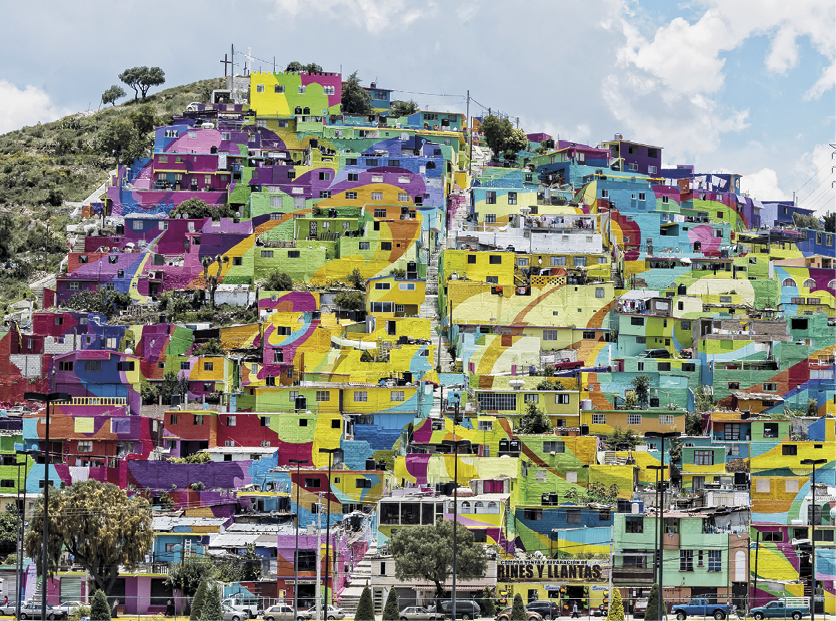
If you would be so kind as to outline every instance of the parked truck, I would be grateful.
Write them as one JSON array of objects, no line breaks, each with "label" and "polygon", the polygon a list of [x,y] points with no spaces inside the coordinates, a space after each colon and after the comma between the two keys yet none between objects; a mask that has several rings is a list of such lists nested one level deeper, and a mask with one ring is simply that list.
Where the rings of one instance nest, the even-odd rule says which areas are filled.
[{"label": "parked truck", "polygon": [[727,618],[729,613],[729,606],[726,604],[722,604],[710,601],[708,598],[692,598],[688,604],[677,604],[673,606],[672,613],[680,621],[685,619],[689,616],[704,617],[712,617],[716,620],[722,620]]},{"label": "parked truck", "polygon": [[810,616],[809,602],[809,598],[801,597],[793,597],[768,602],[766,605],[752,609],[749,614],[758,621],[768,618],[794,619],[798,620],[805,616]]}]

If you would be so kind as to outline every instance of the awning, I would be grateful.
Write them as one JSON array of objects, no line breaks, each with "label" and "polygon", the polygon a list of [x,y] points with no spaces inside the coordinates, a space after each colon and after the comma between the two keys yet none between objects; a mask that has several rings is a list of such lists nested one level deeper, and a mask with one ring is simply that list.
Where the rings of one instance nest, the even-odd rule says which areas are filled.
[{"label": "awning", "polygon": [[[480,590],[489,585],[487,581],[479,583],[457,583],[456,588],[457,591],[462,590]],[[435,591],[435,586],[427,586],[420,585],[412,587],[415,591]],[[444,586],[444,590],[452,590],[452,583]]]}]

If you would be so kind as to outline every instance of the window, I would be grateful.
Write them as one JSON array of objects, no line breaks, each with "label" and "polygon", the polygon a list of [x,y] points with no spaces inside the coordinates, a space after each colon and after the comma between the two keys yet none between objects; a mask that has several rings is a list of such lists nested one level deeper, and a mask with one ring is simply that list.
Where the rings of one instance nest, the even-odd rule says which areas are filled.
[{"label": "window", "polygon": [[542,337],[544,341],[558,341],[558,330],[543,330],[543,337]]},{"label": "window", "polygon": [[674,425],[674,416],[672,415],[660,415],[659,420],[660,424],[662,425],[669,426]]},{"label": "window", "polygon": [[792,444],[788,445],[784,444],[786,445],[782,445],[782,455],[789,456],[793,456],[797,455],[797,445]]},{"label": "window", "polygon": [[564,256],[552,256],[550,262],[551,266],[565,266],[566,264],[566,257]]},{"label": "window", "polygon": [[643,516],[632,516],[628,515],[625,519],[625,532],[628,533],[638,534],[643,533]]},{"label": "window", "polygon": [[98,372],[102,370],[102,362],[99,360],[93,361],[85,361],[84,370],[88,372]]},{"label": "window", "polygon": [[330,402],[330,391],[324,390],[317,390],[316,393],[316,402]]},{"label": "window", "polygon": [[490,255],[489,258],[489,263],[492,264],[500,264],[502,263],[502,259],[501,255]]},{"label": "window", "polygon": [[515,411],[517,404],[517,395],[510,393],[479,393],[479,409],[492,411],[503,410],[508,410]]},{"label": "window", "polygon": [[92,441],[79,441],[77,447],[78,445],[78,452],[92,452],[93,448],[93,444]]},{"label": "window", "polygon": [[271,250],[261,250],[261,257],[264,258],[273,258],[273,251]]},{"label": "window", "polygon": [[398,201],[401,202],[409,202],[410,198],[408,194],[404,193],[399,193],[398,196]]},{"label": "window", "polygon": [[782,286],[785,287],[795,287],[797,286],[795,281],[791,278],[787,278],[782,281]]},{"label": "window", "polygon": [[307,427],[308,425],[308,419],[301,418],[299,419],[298,420],[298,426],[301,427]]},{"label": "window", "polygon": [[680,571],[694,571],[693,562],[693,550],[680,550]]},{"label": "window", "polygon": [[358,245],[358,250],[370,250],[370,242],[359,242]]},{"label": "window", "polygon": [[643,326],[644,324],[644,318],[640,317],[631,317],[631,325],[636,326]]},{"label": "window", "polygon": [[62,361],[60,362],[59,363],[59,371],[72,371],[73,369],[74,363],[71,361]]},{"label": "window", "polygon": [[582,513],[580,509],[566,509],[566,524],[581,524]]},{"label": "window", "polygon": [[539,403],[539,395],[537,394],[526,394],[524,398],[526,403]]},{"label": "window", "polygon": [[646,199],[646,193],[640,192],[638,196],[639,196],[639,201],[645,201]]},{"label": "window", "polygon": [[306,489],[315,488],[321,488],[321,478],[304,478],[304,486]]},{"label": "window", "polygon": [[486,195],[486,204],[496,204],[496,192],[487,192]]},{"label": "window", "polygon": [[300,258],[300,251],[298,250],[288,250],[287,257],[290,258]]},{"label": "window", "polygon": [[763,386],[763,390],[767,392],[777,392],[777,384],[775,383],[764,383]]},{"label": "window", "polygon": [[381,250],[386,251],[391,251],[392,249],[392,242],[381,242],[380,245]]},{"label": "window", "polygon": [[371,200],[383,200],[383,193],[381,192],[372,192],[371,195]]},{"label": "window", "polygon": [[604,287],[596,287],[595,290],[595,297],[598,298],[604,298],[605,296],[605,291]]},{"label": "window", "polygon": [[606,415],[604,414],[593,414],[592,417],[592,423],[595,424],[602,424],[600,425],[606,424]]},{"label": "window", "polygon": [[493,427],[493,421],[478,421],[478,431],[492,431]]},{"label": "window", "polygon": [[517,193],[515,192],[509,192],[507,196],[508,196],[508,204],[511,205],[516,205],[517,203]]},{"label": "window", "polygon": [[779,431],[779,427],[778,423],[764,423],[763,430],[763,438],[777,438]]},{"label": "window", "polygon": [[375,283],[375,289],[378,290],[390,290],[391,286],[391,283],[387,282],[378,282],[380,283]]},{"label": "window", "polygon": [[767,542],[783,542],[784,538],[783,535],[783,531],[769,531],[761,533],[762,537],[762,541]]},{"label": "window", "polygon": [[372,483],[370,479],[362,478],[356,478],[355,481],[355,487],[359,489],[368,488],[372,488]]},{"label": "window", "polygon": [[575,256],[573,259],[573,265],[577,267],[578,266],[586,266],[587,264],[587,259],[588,258],[584,257]]},{"label": "window", "polygon": [[658,363],[657,364],[657,371],[670,371],[671,369],[671,364],[668,362],[660,362]]},{"label": "window", "polygon": [[134,368],[135,362],[133,361],[118,361],[117,364],[117,371],[133,371],[135,367]]},{"label": "window", "polygon": [[193,421],[193,425],[196,426],[202,426],[204,423],[204,415],[194,415]]},{"label": "window", "polygon": [[542,509],[524,509],[524,513],[523,517],[527,520],[542,520]]},{"label": "window", "polygon": [[669,198],[668,196],[662,196],[662,200],[661,198],[663,204],[668,204],[670,199]]},{"label": "window", "polygon": [[66,286],[67,290],[76,291],[81,290],[81,283],[79,282],[68,282]]},{"label": "window", "polygon": [[729,390],[738,390],[739,388],[739,382],[728,382],[727,385]]},{"label": "window", "polygon": [[642,423],[642,415],[640,414],[629,414],[628,417],[628,425],[641,425]]},{"label": "window", "polygon": [[390,402],[403,402],[405,399],[405,391],[390,391]]},{"label": "window", "polygon": [[713,450],[694,450],[694,464],[697,465],[710,466],[714,465],[714,454]]},{"label": "window", "polygon": [[570,398],[569,394],[559,394],[555,395],[555,404],[563,404],[565,405],[570,403]]},{"label": "window", "polygon": [[214,363],[212,362],[204,362],[203,366],[203,370],[206,371],[213,371],[214,369]]},{"label": "window", "polygon": [[556,453],[565,453],[565,442],[561,441],[543,441],[543,453],[549,453],[553,452]]},{"label": "window", "polygon": [[237,417],[235,416],[227,416],[226,419],[226,425],[230,427],[235,426],[237,426]]},{"label": "window", "polygon": [[488,223],[496,223],[496,214],[486,214],[485,217],[485,222]]},{"label": "window", "polygon": [[834,532],[836,532],[832,529],[827,530],[819,529],[814,529],[814,541],[821,541],[834,542]]},{"label": "window", "polygon": [[320,191],[319,194],[319,198],[331,198],[331,192],[329,191]]},{"label": "window", "polygon": [[368,402],[368,391],[357,391],[355,390],[353,394],[353,402]]}]

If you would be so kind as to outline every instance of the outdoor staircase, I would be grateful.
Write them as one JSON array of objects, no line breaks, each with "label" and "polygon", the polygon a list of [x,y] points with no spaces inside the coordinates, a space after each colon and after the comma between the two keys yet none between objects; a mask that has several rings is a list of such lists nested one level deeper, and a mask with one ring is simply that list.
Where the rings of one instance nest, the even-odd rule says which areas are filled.
[{"label": "outdoor staircase", "polygon": [[[377,541],[373,539],[365,555],[351,571],[349,575],[349,586],[344,589],[340,595],[339,602],[340,608],[345,612],[347,617],[353,617],[356,611],[363,589],[367,586],[371,587],[371,557],[377,554]],[[382,613],[382,609],[376,611]]]}]

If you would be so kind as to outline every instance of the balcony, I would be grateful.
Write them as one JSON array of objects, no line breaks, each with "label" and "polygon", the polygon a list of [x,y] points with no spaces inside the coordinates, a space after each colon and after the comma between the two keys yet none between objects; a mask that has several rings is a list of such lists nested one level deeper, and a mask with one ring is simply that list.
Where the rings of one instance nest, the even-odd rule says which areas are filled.
[{"label": "balcony", "polygon": [[613,570],[613,581],[617,583],[621,582],[636,583],[652,583],[654,580],[654,568],[622,567],[615,567]]}]

